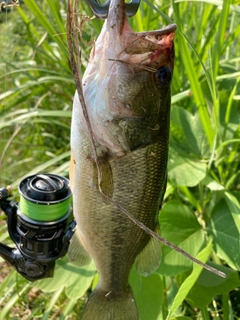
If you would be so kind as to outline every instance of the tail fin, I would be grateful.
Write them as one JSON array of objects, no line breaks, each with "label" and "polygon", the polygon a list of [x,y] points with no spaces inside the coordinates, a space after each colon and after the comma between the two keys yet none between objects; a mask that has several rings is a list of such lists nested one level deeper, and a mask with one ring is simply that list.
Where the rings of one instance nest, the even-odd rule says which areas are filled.
[{"label": "tail fin", "polygon": [[130,286],[127,291],[120,293],[122,294],[115,295],[111,292],[104,292],[97,288],[93,291],[89,298],[87,303],[83,311],[82,320],[139,320],[138,311],[135,302],[133,294]]}]

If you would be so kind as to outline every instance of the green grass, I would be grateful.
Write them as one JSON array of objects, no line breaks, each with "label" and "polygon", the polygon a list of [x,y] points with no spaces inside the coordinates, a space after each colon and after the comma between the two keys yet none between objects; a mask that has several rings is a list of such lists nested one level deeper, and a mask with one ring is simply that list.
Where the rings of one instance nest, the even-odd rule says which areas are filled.
[{"label": "green grass", "polygon": [[[159,217],[162,235],[188,252],[227,274],[227,278],[223,279],[204,271],[168,247],[163,246],[162,263],[156,273],[146,278],[140,278],[133,268],[130,279],[139,308],[142,320],[183,319],[240,319],[240,283],[238,275],[240,268],[239,218],[240,210],[240,128],[239,124],[240,98],[240,25],[240,11],[237,1],[168,1],[163,4],[159,1],[142,1],[138,12],[131,22],[134,29],[140,31],[160,28],[174,21],[178,27],[175,42],[176,57],[172,90],[171,133],[169,148],[168,184],[163,208]],[[0,185],[10,184],[16,188],[20,179],[27,175],[46,171],[67,176],[69,163],[71,110],[75,87],[68,60],[66,40],[66,2],[46,0],[42,1],[24,0],[25,4],[7,14],[1,12],[0,91]],[[91,289],[96,283],[94,267],[90,265],[80,271],[76,268],[69,273],[66,260],[60,260],[57,265],[54,279],[31,284],[6,266],[1,264],[0,301],[0,319],[65,319],[76,319],[82,308]],[[82,55],[83,71],[87,64],[91,41],[97,38],[103,22],[96,19],[84,23],[82,33],[85,45]],[[0,242],[9,243],[3,213],[0,222]],[[81,12],[92,15],[81,3]],[[65,280],[72,278],[71,282]]]}]

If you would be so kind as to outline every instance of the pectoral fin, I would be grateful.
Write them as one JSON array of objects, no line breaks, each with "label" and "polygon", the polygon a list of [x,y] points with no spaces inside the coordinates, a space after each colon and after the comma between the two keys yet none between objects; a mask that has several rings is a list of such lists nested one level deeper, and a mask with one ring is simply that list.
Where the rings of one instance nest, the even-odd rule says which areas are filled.
[{"label": "pectoral fin", "polygon": [[102,172],[101,189],[102,187],[103,192],[110,197],[112,197],[113,193],[113,179],[111,167],[108,161],[104,161],[106,162],[101,163],[100,167]]},{"label": "pectoral fin", "polygon": [[[160,242],[154,238],[151,237],[148,243],[147,244],[139,254],[135,260],[136,264],[136,269],[139,274],[143,276],[148,276],[152,273],[159,267],[161,260],[161,242]],[[156,233],[160,233],[159,225],[155,231]]]},{"label": "pectoral fin", "polygon": [[[113,179],[112,172],[110,164],[108,160],[99,159],[99,165],[101,172],[101,187],[104,194],[111,198],[113,194]],[[93,179],[96,186],[98,187],[98,172],[97,167],[94,163],[94,170]]]},{"label": "pectoral fin", "polygon": [[81,242],[79,234],[77,229],[74,234],[71,240],[70,245],[68,251],[68,256],[70,261],[74,264],[78,266],[83,266],[89,264],[91,261],[91,257],[84,247],[83,246]]}]

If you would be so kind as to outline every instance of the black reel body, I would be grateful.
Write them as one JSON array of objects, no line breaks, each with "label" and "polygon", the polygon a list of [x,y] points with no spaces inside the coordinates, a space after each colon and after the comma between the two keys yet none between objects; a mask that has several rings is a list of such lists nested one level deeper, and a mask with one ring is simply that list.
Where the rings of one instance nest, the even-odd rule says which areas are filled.
[{"label": "black reel body", "polygon": [[72,211],[70,202],[71,196],[71,192],[69,186],[69,182],[66,178],[50,174],[42,174],[25,178],[19,185],[20,203],[6,200],[6,188],[2,188],[0,192],[0,205],[7,215],[8,229],[9,235],[16,244],[16,248],[11,248],[0,243],[0,255],[14,266],[19,273],[26,278],[31,281],[53,276],[55,260],[65,255],[67,252],[70,241],[75,229],[76,224],[72,216]]}]

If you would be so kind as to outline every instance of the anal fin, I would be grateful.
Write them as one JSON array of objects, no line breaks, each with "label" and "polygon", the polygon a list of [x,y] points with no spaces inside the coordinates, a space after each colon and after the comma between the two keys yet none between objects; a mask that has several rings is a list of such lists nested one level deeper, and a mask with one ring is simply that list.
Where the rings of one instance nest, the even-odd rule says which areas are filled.
[{"label": "anal fin", "polygon": [[71,240],[68,251],[68,255],[70,262],[78,266],[83,266],[89,264],[91,261],[91,257],[84,247],[83,246],[81,242],[80,237],[78,230],[77,228]]},{"label": "anal fin", "polygon": [[[161,246],[161,242],[160,242],[156,239],[151,237],[148,243],[147,244],[139,254],[136,258],[135,263],[136,261],[136,269],[139,274],[143,276],[148,276],[155,271],[159,267],[161,260],[161,252],[162,254]],[[156,233],[160,233],[160,229],[158,225],[155,231]]]}]

